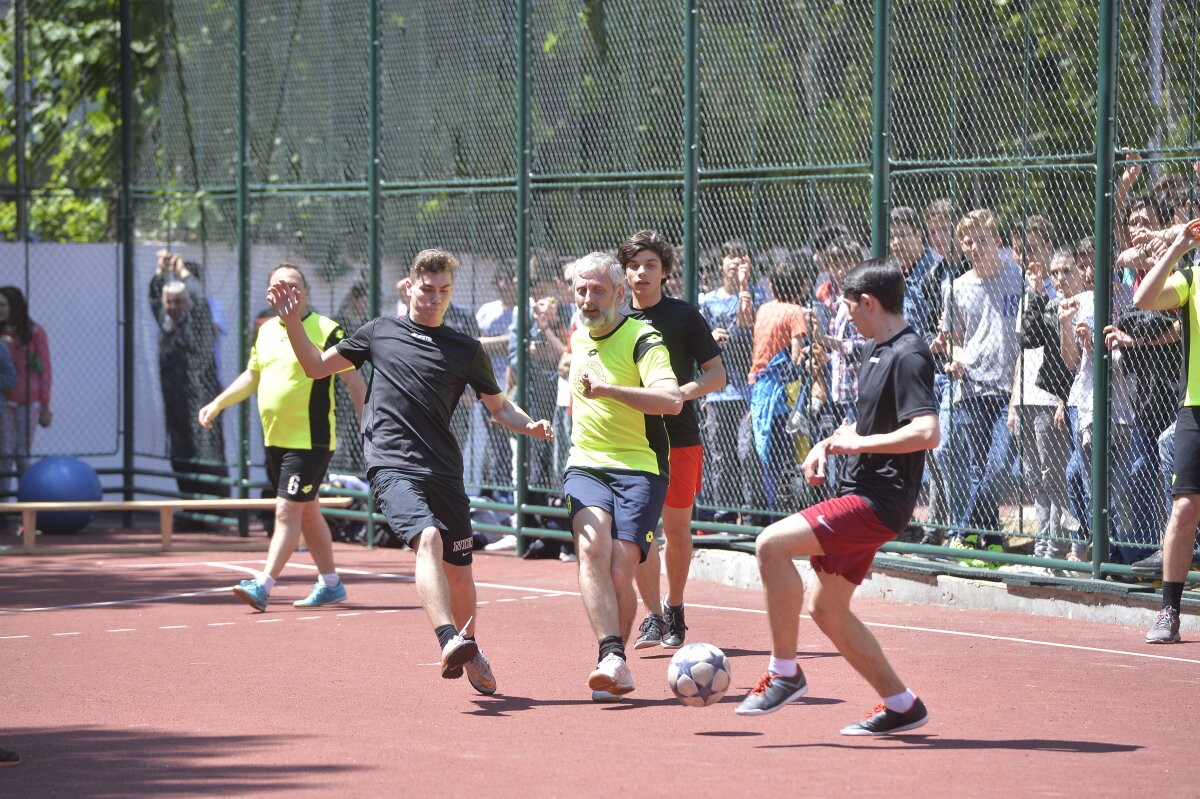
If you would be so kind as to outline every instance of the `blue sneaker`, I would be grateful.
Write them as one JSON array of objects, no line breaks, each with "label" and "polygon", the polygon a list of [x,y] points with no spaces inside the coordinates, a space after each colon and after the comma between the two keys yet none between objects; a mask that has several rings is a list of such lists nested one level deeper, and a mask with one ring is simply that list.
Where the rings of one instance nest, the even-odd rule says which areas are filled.
[{"label": "blue sneaker", "polygon": [[253,579],[248,579],[240,582],[233,590],[234,595],[259,612],[264,612],[268,603],[269,594],[262,584]]},{"label": "blue sneaker", "polygon": [[347,598],[347,593],[343,583],[339,582],[338,586],[330,587],[317,582],[309,595],[305,598],[294,602],[293,607],[314,607],[341,602]]}]

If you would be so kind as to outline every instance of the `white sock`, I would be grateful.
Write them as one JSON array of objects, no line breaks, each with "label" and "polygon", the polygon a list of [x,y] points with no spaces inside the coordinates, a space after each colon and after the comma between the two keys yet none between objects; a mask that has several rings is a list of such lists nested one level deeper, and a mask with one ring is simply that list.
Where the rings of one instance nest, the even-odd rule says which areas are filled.
[{"label": "white sock", "polygon": [[793,658],[779,658],[772,656],[769,662],[768,671],[784,677],[793,677],[797,674],[799,669],[797,661]]},{"label": "white sock", "polygon": [[883,702],[886,708],[894,712],[901,713],[905,713],[911,710],[916,701],[916,697],[910,690],[906,690],[898,694],[888,697],[884,697]]},{"label": "white sock", "polygon": [[317,577],[320,584],[330,588],[338,586],[341,582],[339,574],[336,571],[329,574],[321,574]]},{"label": "white sock", "polygon": [[259,584],[263,586],[267,593],[271,591],[276,581],[275,579],[268,574],[263,573],[258,576],[257,581]]}]

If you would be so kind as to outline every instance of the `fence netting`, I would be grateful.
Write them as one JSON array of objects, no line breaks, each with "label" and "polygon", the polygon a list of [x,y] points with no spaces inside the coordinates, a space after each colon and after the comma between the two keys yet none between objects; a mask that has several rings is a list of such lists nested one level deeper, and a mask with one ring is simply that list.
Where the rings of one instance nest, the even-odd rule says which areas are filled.
[{"label": "fence netting", "polygon": [[[484,340],[499,383],[534,416],[555,421],[558,443],[530,442],[525,457],[474,401],[465,400],[454,420],[471,492],[509,500],[519,483],[536,504],[554,503],[567,451],[571,415],[558,369],[574,303],[562,270],[588,251],[613,251],[630,232],[655,228],[677,245],[689,281],[673,275],[667,290],[696,303],[711,328],[721,330],[728,386],[697,404],[707,452],[698,520],[756,527],[837,490],[811,487],[799,473],[812,444],[855,415],[855,378],[865,342],[841,307],[839,286],[847,269],[873,254],[891,259],[906,275],[905,315],[934,351],[941,445],[928,458],[925,482],[906,541],[974,550],[949,556],[988,567],[987,549],[1089,562],[1097,544],[1111,563],[1134,563],[1157,548],[1168,511],[1180,348],[1179,315],[1133,308],[1132,294],[1162,246],[1148,233],[1200,216],[1200,12],[1191,0],[1131,0],[1121,4],[1115,51],[1101,27],[1100,2],[893,0],[887,4],[715,0],[130,1],[133,162],[122,164],[120,149],[120,3],[1,2],[5,89],[0,174],[4,283],[23,287],[39,322],[61,303],[87,242],[100,301],[88,325],[72,314],[48,328],[55,358],[66,358],[68,340],[103,342],[106,380],[86,391],[87,401],[55,399],[56,426],[73,415],[88,429],[79,450],[114,453],[122,445],[118,398],[122,366],[136,373],[134,426],[126,440],[163,473],[180,473],[179,491],[231,491],[248,441],[250,461],[261,464],[261,431],[255,413],[226,412],[215,431],[203,431],[187,418],[244,369],[257,324],[269,315],[263,292],[278,263],[304,270],[315,308],[351,331],[377,313],[404,313],[399,286],[414,253],[429,246],[453,250],[462,261],[448,323]],[[777,330],[737,316],[727,302],[745,262],[756,315],[769,302],[800,306],[787,346],[777,354],[754,350]],[[336,471],[362,474],[357,421],[344,388],[338,390]],[[132,274],[121,272],[118,190],[124,173],[132,186]],[[57,397],[80,397],[78,377],[56,371]],[[181,329],[162,292],[182,295],[190,310]],[[119,280],[133,281],[138,303],[123,317]],[[120,362],[121,321],[133,330],[132,362]],[[1096,124],[1107,91],[1116,97],[1114,121]],[[59,445],[40,433],[30,452],[43,455]],[[1098,131],[1112,132],[1112,153],[1097,152]],[[1108,390],[1093,390],[1093,365],[1099,362]]]}]

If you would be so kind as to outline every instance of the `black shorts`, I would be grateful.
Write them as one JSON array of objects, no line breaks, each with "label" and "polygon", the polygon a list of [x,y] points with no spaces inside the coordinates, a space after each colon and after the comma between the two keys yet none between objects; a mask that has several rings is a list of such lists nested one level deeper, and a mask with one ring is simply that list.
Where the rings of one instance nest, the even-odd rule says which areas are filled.
[{"label": "black shorts", "polygon": [[1183,406],[1178,409],[1173,445],[1174,457],[1174,473],[1172,483],[1172,495],[1200,494],[1200,407],[1192,406]]},{"label": "black shorts", "polygon": [[472,564],[472,532],[468,497],[462,480],[426,474],[420,476],[390,468],[376,468],[370,473],[369,480],[376,503],[392,531],[415,549],[418,535],[428,527],[438,527],[442,532],[443,561],[452,565],[463,566]]},{"label": "black shorts", "polygon": [[317,499],[319,486],[324,478],[333,451],[326,449],[290,449],[271,446],[266,446],[266,469],[269,482],[275,487],[276,496],[298,502],[309,502]]},{"label": "black shorts", "polygon": [[640,561],[644,561],[649,550],[668,490],[669,478],[642,472],[623,472],[572,467],[567,469],[564,478],[564,491],[571,520],[586,507],[600,508],[613,516],[611,538],[629,541],[637,545],[641,551]]}]

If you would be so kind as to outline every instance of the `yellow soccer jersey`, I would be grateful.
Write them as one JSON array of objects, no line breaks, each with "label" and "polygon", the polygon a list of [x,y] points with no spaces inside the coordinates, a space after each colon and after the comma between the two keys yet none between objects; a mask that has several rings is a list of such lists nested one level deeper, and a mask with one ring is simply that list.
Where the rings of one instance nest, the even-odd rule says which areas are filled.
[{"label": "yellow soccer jersey", "polygon": [[1200,308],[1197,304],[1197,291],[1195,275],[1192,267],[1173,272],[1168,278],[1166,285],[1175,291],[1181,311],[1183,349],[1183,382],[1184,389],[1180,405],[1185,406],[1200,406]]},{"label": "yellow soccer jersey", "polygon": [[667,350],[659,333],[647,324],[626,317],[616,329],[606,336],[597,339],[584,327],[578,327],[571,336],[572,363],[570,377],[573,417],[572,446],[567,467],[633,471],[669,476],[669,441],[662,416],[641,413],[614,399],[584,397],[579,377],[585,369],[599,374],[606,383],[619,386],[648,387],[665,380],[675,380]]},{"label": "yellow soccer jersey", "polygon": [[[261,325],[248,361],[248,368],[260,373],[257,397],[265,445],[292,449],[334,449],[336,444],[336,427],[333,376],[315,380],[307,377],[297,359],[287,336],[286,330],[279,318],[273,318]],[[342,328],[333,320],[310,311],[303,319],[303,326],[309,338],[323,351],[345,338]]]}]

